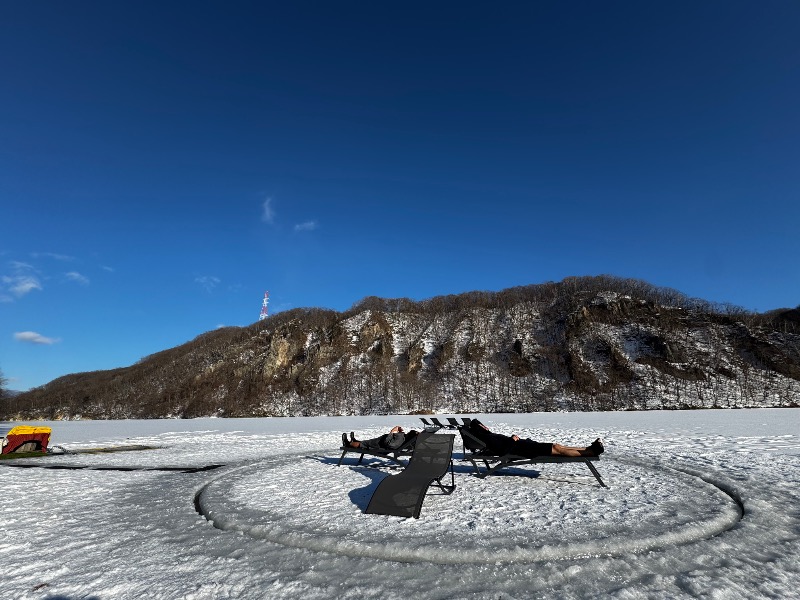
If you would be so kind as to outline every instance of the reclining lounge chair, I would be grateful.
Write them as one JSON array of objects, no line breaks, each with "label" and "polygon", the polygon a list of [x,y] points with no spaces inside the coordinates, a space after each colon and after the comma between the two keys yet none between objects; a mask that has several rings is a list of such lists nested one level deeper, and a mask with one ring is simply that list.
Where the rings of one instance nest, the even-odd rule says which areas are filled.
[{"label": "reclining lounge chair", "polygon": [[[453,471],[452,453],[454,434],[436,435],[430,432],[421,432],[418,436],[413,455],[405,469],[401,473],[385,477],[375,490],[365,513],[419,518],[424,498],[430,486],[435,485],[445,494],[450,495],[456,488]],[[443,483],[442,479],[450,468],[451,480],[449,485]]]},{"label": "reclining lounge chair", "polygon": [[[600,474],[591,462],[599,460],[599,457],[589,456],[570,457],[566,456],[539,456],[531,458],[510,454],[501,456],[490,453],[487,448],[486,444],[473,435],[465,426],[459,429],[464,446],[464,459],[471,462],[476,475],[481,478],[485,478],[499,470],[507,467],[541,463],[584,463],[588,468],[602,487],[608,487],[602,480]],[[483,473],[478,465],[478,461],[482,462],[485,468]]]},{"label": "reclining lounge chair", "polygon": [[463,424],[458,423],[457,419],[452,417],[447,417],[446,419],[447,423],[443,423],[436,417],[431,417],[428,419],[420,417],[420,419],[425,427],[425,430],[435,432],[441,429],[459,429],[464,426],[469,426],[472,418],[462,418]]},{"label": "reclining lounge chair", "polygon": [[364,455],[368,455],[386,459],[403,467],[405,463],[399,459],[404,456],[412,456],[418,435],[405,441],[401,446],[396,449],[369,449],[361,447],[357,448],[346,446],[341,446],[342,453],[337,466],[341,466],[343,460],[347,454],[351,453],[360,454],[359,458],[356,464],[361,465]]}]

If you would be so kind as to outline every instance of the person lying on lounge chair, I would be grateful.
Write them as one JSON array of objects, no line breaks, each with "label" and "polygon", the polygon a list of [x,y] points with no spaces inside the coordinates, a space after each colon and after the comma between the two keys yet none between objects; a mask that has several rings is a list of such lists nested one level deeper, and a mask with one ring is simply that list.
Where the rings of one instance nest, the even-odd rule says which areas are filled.
[{"label": "person lying on lounge chair", "polygon": [[603,444],[598,437],[589,447],[574,447],[553,443],[543,443],[527,439],[522,439],[516,435],[508,436],[492,432],[482,423],[474,418],[469,425],[469,432],[486,444],[488,451],[499,456],[510,454],[522,456],[528,458],[534,458],[540,456],[598,456],[604,452]]},{"label": "person lying on lounge chair", "polygon": [[400,447],[418,435],[418,431],[414,430],[406,432],[399,426],[394,426],[390,432],[379,437],[360,441],[355,439],[353,431],[350,434],[350,438],[348,441],[346,434],[342,433],[342,442],[344,447],[361,448],[372,450],[394,450]]}]

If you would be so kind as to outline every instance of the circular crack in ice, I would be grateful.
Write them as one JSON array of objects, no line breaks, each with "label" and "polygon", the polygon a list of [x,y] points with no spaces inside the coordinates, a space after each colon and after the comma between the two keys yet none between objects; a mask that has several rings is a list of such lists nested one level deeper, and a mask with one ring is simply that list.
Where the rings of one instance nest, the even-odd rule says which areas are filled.
[{"label": "circular crack in ice", "polygon": [[324,455],[297,454],[273,458],[227,471],[200,488],[195,497],[196,509],[219,529],[241,532],[249,536],[289,546],[344,555],[410,562],[467,563],[525,562],[595,556],[612,556],[647,551],[707,539],[732,527],[742,518],[743,508],[737,494],[707,474],[635,459],[604,458],[598,466],[611,489],[600,488],[582,464],[540,465],[541,471],[520,468],[484,479],[472,477],[466,467],[457,467],[455,494],[443,496],[432,487],[424,502],[420,520],[363,514],[377,483],[391,471],[351,466],[336,467],[336,460]]}]

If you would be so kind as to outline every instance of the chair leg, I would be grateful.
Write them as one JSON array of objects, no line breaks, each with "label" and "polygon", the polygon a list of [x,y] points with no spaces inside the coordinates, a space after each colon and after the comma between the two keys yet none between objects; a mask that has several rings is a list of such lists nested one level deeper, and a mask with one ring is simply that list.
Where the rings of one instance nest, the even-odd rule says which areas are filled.
[{"label": "chair leg", "polygon": [[454,476],[454,464],[452,459],[451,457],[450,464],[451,483],[449,487],[450,489],[451,490],[447,493],[452,493],[456,488],[456,486]]},{"label": "chair leg", "polygon": [[451,484],[447,485],[442,482],[441,478],[436,479],[434,482],[441,490],[446,495],[452,494],[456,487],[454,476],[454,470],[453,463],[452,458],[450,464]]},{"label": "chair leg", "polygon": [[473,468],[475,475],[480,476],[480,470],[475,459],[469,456],[467,456],[466,460],[468,460],[471,464]]},{"label": "chair leg", "polygon": [[608,487],[602,480],[600,475],[598,471],[595,467],[591,462],[587,460],[585,463],[593,474],[601,486],[606,488]]}]

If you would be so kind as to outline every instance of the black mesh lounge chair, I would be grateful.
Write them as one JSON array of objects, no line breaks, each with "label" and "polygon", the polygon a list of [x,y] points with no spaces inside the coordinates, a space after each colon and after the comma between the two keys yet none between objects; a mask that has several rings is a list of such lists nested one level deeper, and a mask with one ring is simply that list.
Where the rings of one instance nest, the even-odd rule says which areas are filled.
[{"label": "black mesh lounge chair", "polygon": [[365,455],[372,456],[385,459],[402,466],[406,466],[404,462],[399,459],[402,457],[410,457],[413,453],[415,445],[418,435],[405,441],[401,446],[396,449],[369,449],[361,447],[357,448],[348,446],[341,446],[342,454],[338,462],[337,466],[341,466],[344,459],[347,454],[359,454],[359,458],[356,464],[360,465]]},{"label": "black mesh lounge chair", "polygon": [[463,425],[458,422],[457,418],[451,417],[444,418],[448,423],[444,423],[437,417],[431,417],[430,420],[421,417],[420,419],[425,426],[425,430],[436,431],[443,428],[450,429],[458,429],[464,426],[468,426],[471,421],[471,418],[462,418]]},{"label": "black mesh lounge chair", "polygon": [[[365,512],[369,514],[377,514],[419,518],[424,498],[430,486],[435,485],[445,494],[450,495],[455,489],[452,459],[452,449],[455,436],[451,434],[437,435],[430,432],[423,432],[418,435],[414,453],[405,469],[399,474],[387,476],[380,482],[373,495]],[[448,486],[442,482],[442,479],[450,468],[451,482]]]},{"label": "black mesh lounge chair", "polygon": [[434,432],[438,430],[439,428],[431,422],[425,418],[419,417],[422,422],[424,426],[424,430],[426,431],[430,431]]},{"label": "black mesh lounge chair", "polygon": [[432,417],[429,419],[424,418],[420,418],[424,426],[424,430],[430,432],[435,433],[441,429],[446,426],[437,419],[438,418]]},{"label": "black mesh lounge chair", "polygon": [[[485,444],[464,427],[459,429],[464,445],[464,459],[471,462],[475,473],[479,478],[484,478],[499,470],[507,467],[541,463],[584,463],[588,468],[602,487],[608,487],[602,480],[600,474],[592,463],[599,460],[599,457],[581,456],[577,457],[559,456],[540,456],[531,458],[510,454],[501,456],[490,453]],[[478,465],[478,460],[484,464],[485,468],[482,472]]]}]

